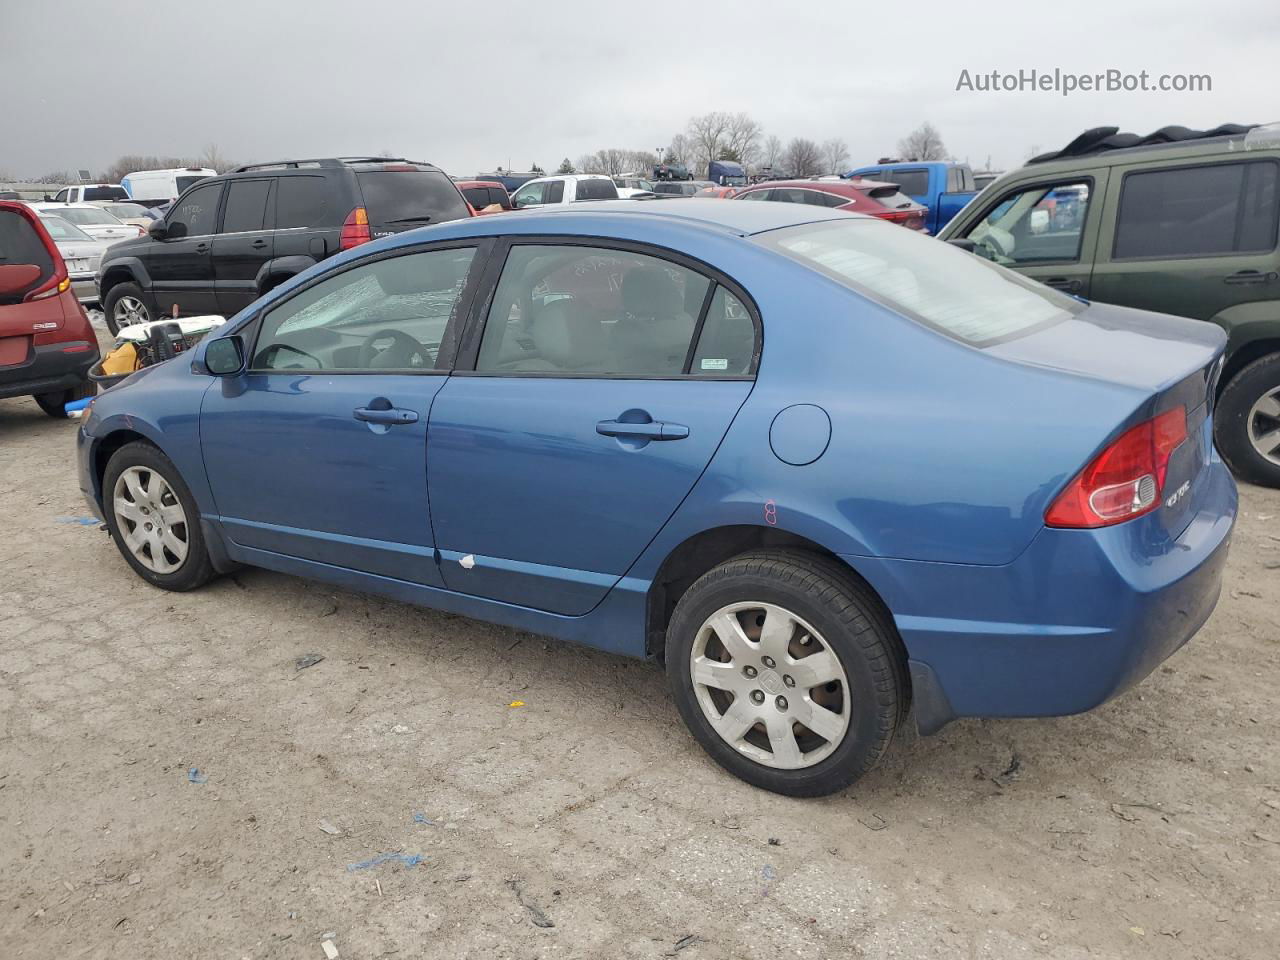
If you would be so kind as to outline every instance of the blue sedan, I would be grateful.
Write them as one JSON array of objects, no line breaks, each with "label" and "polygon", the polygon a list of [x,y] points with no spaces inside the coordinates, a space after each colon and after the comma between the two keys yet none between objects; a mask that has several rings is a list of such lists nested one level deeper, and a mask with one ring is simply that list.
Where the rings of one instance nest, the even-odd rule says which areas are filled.
[{"label": "blue sedan", "polygon": [[876,764],[912,705],[918,730],[931,734],[957,716],[1057,716],[1091,709],[1140,680],[1198,631],[1216,605],[1237,505],[1235,485],[1212,446],[1211,416],[1225,335],[1212,325],[1072,299],[941,242],[871,219],[815,207],[688,200],[597,204],[460,221],[390,237],[337,255],[269,293],[188,354],[141,371],[97,398],[78,435],[80,484],[134,572],[160,588],[186,591],[244,563],[664,662],[682,719],[713,759],[738,777],[781,794],[820,795],[844,788]]}]

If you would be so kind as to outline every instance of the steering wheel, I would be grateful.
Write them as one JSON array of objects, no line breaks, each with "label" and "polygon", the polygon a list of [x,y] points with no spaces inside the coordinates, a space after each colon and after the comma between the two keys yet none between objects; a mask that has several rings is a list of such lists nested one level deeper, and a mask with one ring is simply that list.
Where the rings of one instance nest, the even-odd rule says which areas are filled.
[{"label": "steering wheel", "polygon": [[269,349],[270,355],[265,365],[270,368],[277,369],[291,369],[287,367],[276,367],[275,360],[281,351],[288,351],[298,355],[314,362],[315,369],[321,369],[323,365],[318,358],[311,354],[285,343],[277,343],[271,345]]},{"label": "steering wheel", "polygon": [[1001,238],[992,231],[988,231],[978,242],[978,247],[986,253],[979,254],[995,263],[1004,264],[1011,262],[1008,252],[1004,248]]},{"label": "steering wheel", "polygon": [[[430,368],[435,363],[423,345],[413,337],[399,330],[386,328],[369,335],[360,347],[356,366],[362,369],[373,368]],[[378,342],[387,339],[393,340],[389,346],[379,349],[375,346]]]}]

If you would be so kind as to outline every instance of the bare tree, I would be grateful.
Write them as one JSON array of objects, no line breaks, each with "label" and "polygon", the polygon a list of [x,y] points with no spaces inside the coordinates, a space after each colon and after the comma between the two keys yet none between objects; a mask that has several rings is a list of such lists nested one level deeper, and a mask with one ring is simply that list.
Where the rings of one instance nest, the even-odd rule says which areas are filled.
[{"label": "bare tree", "polygon": [[586,172],[603,173],[610,176],[616,176],[626,171],[629,161],[630,151],[620,148],[605,148],[593,155],[595,161],[593,169]]},{"label": "bare tree", "polygon": [[784,152],[783,144],[779,137],[771,134],[765,139],[759,155],[760,164],[763,168],[774,169],[783,158]]},{"label": "bare tree", "polygon": [[634,150],[629,152],[627,158],[628,170],[623,172],[635,172],[646,178],[652,175],[653,167],[659,162],[657,156],[654,152],[645,150]]},{"label": "bare tree", "polygon": [[205,146],[202,154],[199,160],[201,165],[213,169],[220,174],[236,168],[237,163],[228,159],[221,151],[217,144],[209,141]]},{"label": "bare tree", "polygon": [[593,153],[581,155],[576,162],[578,173],[587,174],[594,174],[603,172],[603,162],[598,154]]},{"label": "bare tree", "polygon": [[846,168],[849,160],[849,151],[847,143],[843,139],[833,138],[825,141],[821,147],[823,164],[827,172],[831,174],[839,174]]},{"label": "bare tree", "polygon": [[817,143],[810,139],[797,137],[792,139],[788,144],[785,154],[784,162],[791,176],[796,177],[807,177],[819,174],[822,169],[822,153]]},{"label": "bare tree", "polygon": [[38,183],[64,185],[76,182],[76,178],[69,171],[63,170],[58,170],[33,178],[33,182]]},{"label": "bare tree", "polygon": [[693,144],[686,135],[678,133],[671,137],[665,160],[669,162],[673,160],[687,164],[693,162]]},{"label": "bare tree", "polygon": [[759,144],[762,128],[760,124],[744,112],[739,112],[730,116],[727,130],[725,134],[725,145],[738,161],[745,164],[753,163],[759,152]]},{"label": "bare tree", "polygon": [[898,152],[902,158],[921,161],[944,160],[948,158],[948,153],[939,132],[930,122],[926,121],[904,138],[898,141]]},{"label": "bare tree", "polygon": [[718,159],[727,143],[729,130],[732,124],[732,118],[729,114],[719,111],[714,111],[693,117],[688,121],[687,132],[693,156],[684,158],[686,163],[696,166],[695,175],[704,175],[710,161]]}]

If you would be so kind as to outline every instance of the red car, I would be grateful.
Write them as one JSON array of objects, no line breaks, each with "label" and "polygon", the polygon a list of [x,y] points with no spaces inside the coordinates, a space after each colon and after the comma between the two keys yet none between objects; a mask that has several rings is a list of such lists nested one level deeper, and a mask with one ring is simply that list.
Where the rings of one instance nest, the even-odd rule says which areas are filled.
[{"label": "red car", "polygon": [[24,203],[0,201],[0,398],[31,395],[49,417],[66,417],[65,404],[94,395],[94,386],[87,373],[99,360],[98,342],[85,313],[72,290],[67,268],[56,246],[35,211]]},{"label": "red car", "polygon": [[460,180],[455,182],[475,215],[513,210],[509,194],[500,182],[481,180]]},{"label": "red car", "polygon": [[854,179],[850,180],[799,180],[766,182],[740,189],[734,200],[766,200],[810,204],[821,207],[841,209],[873,216],[891,221],[915,230],[925,230],[926,207],[913,201],[901,192],[896,184],[869,180]]},{"label": "red car", "polygon": [[734,197],[742,188],[734,186],[711,186],[700,190],[694,194],[695,197],[704,198],[716,198],[725,199]]}]

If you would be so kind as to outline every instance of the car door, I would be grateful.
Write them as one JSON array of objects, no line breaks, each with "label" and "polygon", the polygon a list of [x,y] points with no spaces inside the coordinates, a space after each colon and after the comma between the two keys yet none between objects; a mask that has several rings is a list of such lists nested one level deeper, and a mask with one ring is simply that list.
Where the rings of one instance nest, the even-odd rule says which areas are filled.
[{"label": "car door", "polygon": [[1273,158],[1245,161],[1234,159],[1225,162],[1190,164],[1174,161],[1158,167],[1118,168],[1113,173],[1113,198],[1108,200],[1092,291],[1094,299],[1207,320],[1231,306],[1255,301],[1280,299],[1280,278],[1277,271],[1277,217],[1280,212],[1279,166]]},{"label": "car door", "polygon": [[159,310],[168,316],[176,305],[181,316],[209,314],[218,312],[211,253],[224,183],[216,182],[194,188],[182,197],[165,216],[166,233],[163,239],[148,245],[146,249],[146,266],[152,282],[152,292]]},{"label": "car door", "polygon": [[257,298],[259,276],[264,266],[272,259],[274,247],[274,232],[265,225],[274,180],[265,179],[228,180],[220,230],[212,242],[212,259],[218,311],[228,317],[234,315]]},{"label": "car door", "polygon": [[1101,208],[1108,176],[1106,168],[1087,175],[1017,184],[986,203],[983,209],[956,234],[976,242],[978,254],[1055,288],[1080,297],[1090,296],[1099,231]]},{"label": "car door", "polygon": [[741,290],[706,269],[639,245],[522,239],[511,242],[485,318],[470,327],[456,371],[434,401],[429,432],[428,480],[443,579],[455,591],[567,615],[584,615],[614,586],[679,505],[704,470],[752,386],[759,341],[755,319]]},{"label": "car door", "polygon": [[218,517],[228,538],[242,547],[420,584],[443,586],[436,565],[427,486],[427,421],[432,402],[444,382],[455,352],[457,318],[463,316],[484,259],[484,240],[406,250],[397,249],[343,265],[271,304],[245,333],[247,372],[217,381],[204,396],[201,412],[201,446]]}]

